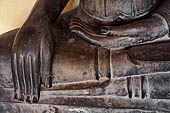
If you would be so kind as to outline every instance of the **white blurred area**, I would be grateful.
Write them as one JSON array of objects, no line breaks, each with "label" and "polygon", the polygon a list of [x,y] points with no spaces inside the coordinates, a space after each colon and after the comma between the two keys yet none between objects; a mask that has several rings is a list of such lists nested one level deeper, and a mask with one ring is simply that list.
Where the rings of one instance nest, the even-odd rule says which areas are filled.
[{"label": "white blurred area", "polygon": [[[11,30],[17,28],[21,27],[24,22],[27,18],[33,6],[36,1],[37,0],[0,0],[0,34],[2,34]],[[70,0],[70,2],[68,4],[66,9],[64,10],[67,11],[77,6],[78,4],[78,0]]]}]

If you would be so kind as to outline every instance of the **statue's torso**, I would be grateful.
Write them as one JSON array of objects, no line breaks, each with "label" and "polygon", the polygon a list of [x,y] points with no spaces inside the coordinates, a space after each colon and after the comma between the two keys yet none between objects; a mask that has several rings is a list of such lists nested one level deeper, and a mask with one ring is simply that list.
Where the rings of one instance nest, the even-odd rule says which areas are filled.
[{"label": "statue's torso", "polygon": [[80,2],[80,6],[83,11],[90,16],[97,19],[98,20],[111,22],[116,20],[116,19],[120,18],[124,20],[130,20],[134,19],[139,18],[146,15],[156,8],[160,0],[92,0],[94,1],[88,0],[81,0]]}]

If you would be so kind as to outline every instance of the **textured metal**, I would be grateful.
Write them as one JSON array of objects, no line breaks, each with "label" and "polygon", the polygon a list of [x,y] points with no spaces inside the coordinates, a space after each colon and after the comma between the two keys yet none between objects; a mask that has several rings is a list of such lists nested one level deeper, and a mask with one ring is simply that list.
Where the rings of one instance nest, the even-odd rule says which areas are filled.
[{"label": "textured metal", "polygon": [[[170,112],[170,89],[169,85],[170,81],[170,41],[167,40],[161,41],[165,36],[169,34],[169,25],[170,15],[166,13],[170,11],[169,0],[164,0],[158,9],[153,13],[145,5],[145,9],[153,14],[148,17],[140,19],[125,25],[114,26],[111,24],[100,28],[111,28],[109,29],[102,30],[87,23],[87,21],[80,17],[79,13],[80,7],[63,15],[55,26],[52,25],[54,19],[53,15],[57,14],[59,15],[64,7],[65,6],[63,0],[55,0],[50,2],[46,1],[46,2],[39,1],[29,18],[19,31],[18,29],[0,36],[0,108],[1,112],[44,112],[42,113],[49,112],[64,113],[64,110],[68,110],[72,113],[98,113],[99,109],[105,112],[122,113],[159,113]],[[107,5],[106,1],[100,1],[101,3],[95,1],[91,1],[85,5],[91,5],[95,3],[100,11],[104,11],[106,16],[110,14],[108,11],[112,10],[112,5]],[[108,44],[113,48],[115,46],[120,45],[121,49],[117,50],[104,48],[103,44]],[[137,13],[131,9],[130,18],[131,17],[135,18],[141,10]],[[91,9],[94,15],[101,14],[98,10],[93,10]],[[121,0],[119,4],[128,4],[127,1]],[[91,44],[96,43],[99,42],[103,45],[101,45],[95,46]],[[27,62],[30,55],[32,56],[30,62]],[[36,103],[40,104],[27,104],[23,102]],[[53,84],[51,88],[47,87],[49,84]],[[106,6],[100,8],[103,3]],[[55,48],[50,48],[53,44]],[[11,105],[11,103],[19,103],[17,104]],[[39,8],[45,9],[40,11]],[[92,24],[96,24],[95,20]],[[51,38],[54,40],[51,42]],[[125,46],[127,48],[121,48]],[[142,3],[147,3],[143,1]],[[80,37],[84,39],[83,41]]]},{"label": "textured metal", "polygon": [[[150,11],[154,9],[160,0],[92,0],[94,1],[88,0],[81,0],[80,2],[80,6],[83,11],[88,15],[92,17],[97,19],[98,20],[102,20],[110,22],[115,20],[119,18],[126,20],[137,18],[141,17],[148,14]],[[88,3],[91,2],[90,4]]]}]

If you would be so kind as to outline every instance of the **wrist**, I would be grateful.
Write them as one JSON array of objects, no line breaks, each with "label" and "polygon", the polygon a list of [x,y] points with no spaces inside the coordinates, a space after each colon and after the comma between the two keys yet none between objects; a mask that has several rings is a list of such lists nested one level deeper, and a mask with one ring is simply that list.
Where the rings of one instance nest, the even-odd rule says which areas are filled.
[{"label": "wrist", "polygon": [[50,23],[54,23],[55,21],[58,17],[66,5],[68,1],[69,0],[38,0],[34,6],[34,8],[33,8],[31,13],[28,19],[32,19],[34,20],[36,18],[43,18],[45,20],[49,21]]}]

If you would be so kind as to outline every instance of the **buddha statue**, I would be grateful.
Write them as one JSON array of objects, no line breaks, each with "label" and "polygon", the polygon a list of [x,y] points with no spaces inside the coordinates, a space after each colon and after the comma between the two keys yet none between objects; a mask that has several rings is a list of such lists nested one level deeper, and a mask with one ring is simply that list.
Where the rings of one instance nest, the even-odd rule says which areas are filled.
[{"label": "buddha statue", "polygon": [[[169,81],[165,80],[170,78],[167,74],[170,70],[170,48],[169,43],[170,1],[168,0],[80,0],[80,3],[78,7],[64,14],[60,15],[69,0],[38,0],[35,5],[28,19],[21,28],[9,32],[0,36],[0,82],[9,84],[8,86],[14,87],[14,98],[22,101],[26,101],[30,103],[37,103],[39,100],[42,87],[50,88],[54,90],[89,89],[93,90],[97,87],[103,87],[100,95],[102,94],[118,96],[124,96],[130,98],[138,98],[143,99],[147,98],[152,99],[169,98],[168,93],[170,90],[166,85]],[[161,78],[163,82],[158,82]]]}]

